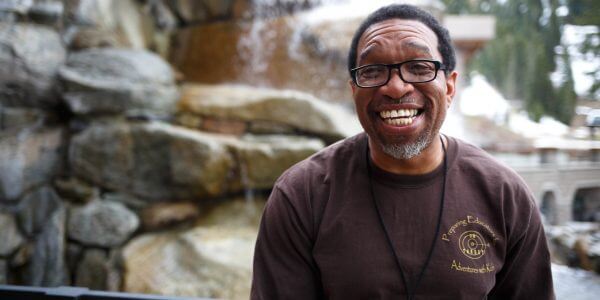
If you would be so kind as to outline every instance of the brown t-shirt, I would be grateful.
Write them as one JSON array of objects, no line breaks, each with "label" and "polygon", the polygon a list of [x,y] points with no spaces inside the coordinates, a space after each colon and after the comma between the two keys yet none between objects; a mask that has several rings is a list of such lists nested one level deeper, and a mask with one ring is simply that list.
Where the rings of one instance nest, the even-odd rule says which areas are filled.
[{"label": "brown t-shirt", "polygon": [[[430,173],[416,176],[391,174],[372,165],[372,181],[367,175],[367,136],[363,133],[331,146],[292,167],[282,175],[275,185],[264,212],[256,245],[251,299],[406,299],[406,289],[375,208],[376,200],[409,285],[413,288],[434,238],[444,178],[443,164]],[[448,137],[445,200],[440,230],[430,263],[416,292],[417,299],[554,299],[549,254],[540,217],[533,198],[523,181],[515,172],[497,162],[483,151],[460,140]]]}]

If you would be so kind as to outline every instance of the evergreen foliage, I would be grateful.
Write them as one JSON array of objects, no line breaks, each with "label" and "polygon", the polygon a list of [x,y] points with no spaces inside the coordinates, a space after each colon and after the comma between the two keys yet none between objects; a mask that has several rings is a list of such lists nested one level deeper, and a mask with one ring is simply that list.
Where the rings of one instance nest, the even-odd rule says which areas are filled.
[{"label": "evergreen foliage", "polygon": [[[471,64],[470,69],[479,71],[509,99],[522,99],[525,108],[533,119],[538,120],[543,115],[550,115],[563,122],[569,124],[573,115],[577,96],[574,91],[574,84],[569,55],[561,41],[562,26],[566,24],[585,25],[600,25],[600,1],[594,0],[442,0],[446,5],[446,12],[450,14],[491,14],[496,16],[496,38],[488,43]],[[581,49],[598,57],[600,51],[598,34],[587,38]],[[590,92],[592,96],[600,87],[600,69],[595,73],[596,83]],[[565,15],[558,15],[557,11],[567,11],[567,7],[569,12]]]}]

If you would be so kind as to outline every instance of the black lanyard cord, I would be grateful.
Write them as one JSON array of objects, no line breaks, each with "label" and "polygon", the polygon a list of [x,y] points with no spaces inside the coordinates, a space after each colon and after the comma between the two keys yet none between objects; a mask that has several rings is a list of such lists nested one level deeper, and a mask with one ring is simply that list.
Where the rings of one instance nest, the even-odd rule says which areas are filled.
[{"label": "black lanyard cord", "polygon": [[393,244],[391,238],[384,221],[378,204],[376,200],[373,187],[371,166],[370,161],[370,152],[367,142],[367,168],[369,179],[371,194],[379,220],[385,234],[389,246],[392,251],[404,285],[406,289],[408,300],[413,300],[415,296],[416,291],[431,260],[432,255],[434,251],[440,230],[442,217],[444,208],[446,179],[447,175],[447,156],[446,147],[440,134],[440,139],[442,144],[443,154],[443,177],[441,198],[436,229],[428,255],[423,266],[420,271],[413,289],[411,289],[406,279],[400,262],[399,257]]}]

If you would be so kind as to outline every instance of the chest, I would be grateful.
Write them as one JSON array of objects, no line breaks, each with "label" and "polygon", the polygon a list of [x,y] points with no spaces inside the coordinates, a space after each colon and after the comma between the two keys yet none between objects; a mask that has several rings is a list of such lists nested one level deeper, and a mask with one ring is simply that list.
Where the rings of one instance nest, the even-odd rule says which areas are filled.
[{"label": "chest", "polygon": [[480,199],[481,195],[474,193],[469,194],[447,191],[440,231],[436,234],[437,218],[440,205],[440,194],[433,189],[427,192],[416,189],[404,191],[402,198],[380,189],[377,198],[381,216],[389,234],[391,246],[387,239],[370,193],[362,191],[349,191],[343,194],[346,198],[336,197],[335,210],[325,212],[317,240],[313,249],[313,255],[319,267],[324,293],[331,299],[359,298],[364,299],[397,299],[399,295],[405,295],[406,289],[391,248],[395,248],[404,275],[409,286],[414,286],[425,262],[431,245],[435,242],[435,248],[417,291],[417,299],[483,299],[494,286],[496,273],[502,268],[505,243],[493,208],[481,204],[490,199]]}]

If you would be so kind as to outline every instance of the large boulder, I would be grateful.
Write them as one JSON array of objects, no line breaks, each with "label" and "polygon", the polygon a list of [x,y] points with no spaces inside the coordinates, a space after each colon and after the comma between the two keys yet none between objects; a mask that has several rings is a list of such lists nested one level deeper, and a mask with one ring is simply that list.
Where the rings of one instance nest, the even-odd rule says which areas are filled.
[{"label": "large boulder", "polygon": [[120,203],[104,201],[93,201],[82,207],[73,208],[70,214],[68,225],[68,234],[70,238],[88,246],[111,247],[119,246],[129,239],[137,229],[140,223],[137,215]]},{"label": "large boulder", "polygon": [[239,199],[232,201],[228,201],[209,210],[199,226],[183,232],[170,232],[146,234],[137,237],[125,246],[123,253],[124,266],[126,271],[124,275],[124,290],[130,292],[229,299],[248,299],[250,288],[252,259],[257,232],[259,215],[265,202],[264,198],[251,201]]},{"label": "large boulder", "polygon": [[64,163],[63,159],[65,147],[64,145],[65,137],[64,129],[60,128],[48,128],[36,130],[25,130],[18,132],[0,132],[0,202],[14,201],[21,196],[23,192],[43,183],[48,182],[61,170]]},{"label": "large boulder", "polygon": [[0,105],[16,107],[43,107],[56,105],[59,101],[56,85],[58,67],[65,62],[66,52],[57,32],[49,28],[41,26],[28,24],[15,24],[0,22],[0,72]]},{"label": "large boulder", "polygon": [[294,136],[276,135],[245,135],[232,146],[239,160],[240,177],[241,183],[243,188],[259,189],[267,189],[271,188],[279,176],[287,169],[296,163],[315,153],[324,147],[324,143],[318,139]]},{"label": "large boulder", "polygon": [[226,192],[234,164],[233,157],[220,140],[225,137],[201,133],[159,122],[147,123],[118,123],[102,125],[94,125],[74,137],[70,148],[69,159],[74,173],[81,177],[102,187],[129,193],[147,199],[163,200],[192,199],[200,197],[219,195]]},{"label": "large boulder", "polygon": [[183,87],[181,100],[179,106],[179,113],[198,115],[202,117],[236,121],[237,120],[252,123],[257,121],[283,125],[291,127],[300,132],[319,136],[330,142],[350,136],[360,131],[360,127],[355,117],[344,109],[340,107],[321,101],[313,96],[302,92],[287,90],[277,90],[235,85],[210,85],[188,84]]},{"label": "large boulder", "polygon": [[147,51],[110,48],[92,49],[79,52],[70,55],[65,65],[60,70],[60,74],[65,86],[64,98],[70,108],[74,113],[83,115],[106,114],[122,114],[130,116],[159,117],[167,117],[175,110],[175,102],[179,96],[178,90],[175,84],[173,72],[168,64],[158,56]]},{"label": "large boulder", "polygon": [[[19,248],[24,241],[23,237],[21,235],[18,230],[16,221],[13,215],[6,213],[0,212],[0,241],[2,241],[0,244],[0,257],[7,257]],[[4,271],[0,267],[0,272]]]}]

